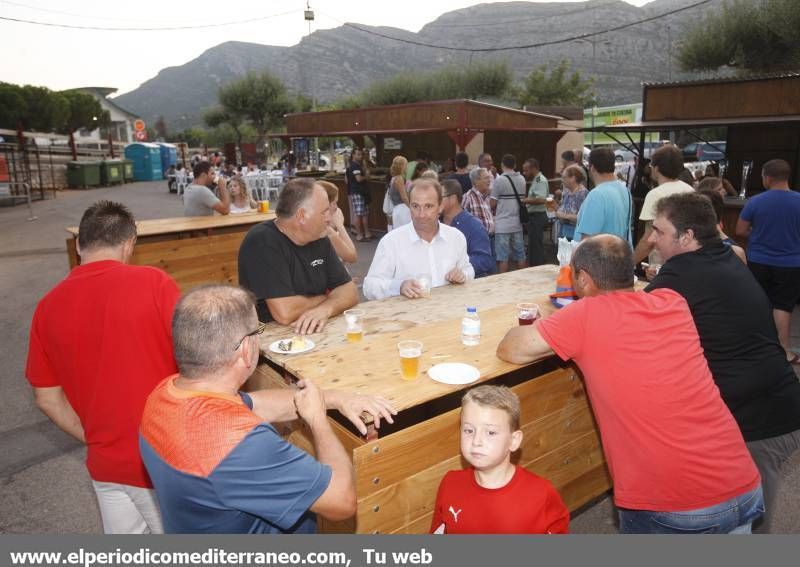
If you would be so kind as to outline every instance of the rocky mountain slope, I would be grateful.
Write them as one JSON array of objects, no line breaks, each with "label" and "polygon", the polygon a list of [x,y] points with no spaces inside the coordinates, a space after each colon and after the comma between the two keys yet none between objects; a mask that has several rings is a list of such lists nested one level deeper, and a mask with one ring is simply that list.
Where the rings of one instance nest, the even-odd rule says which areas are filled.
[{"label": "rocky mountain slope", "polygon": [[[357,93],[373,82],[406,70],[429,70],[448,65],[490,60],[508,62],[519,80],[540,64],[566,59],[586,76],[596,76],[599,105],[640,101],[642,82],[677,80],[692,77],[680,72],[670,54],[686,26],[699,20],[706,11],[716,9],[724,2],[719,0],[670,16],[656,17],[699,0],[656,0],[639,8],[618,0],[597,0],[576,3],[556,2],[545,3],[517,2],[481,4],[443,14],[416,33],[394,28],[355,25],[317,31],[290,48],[231,41],[217,45],[182,66],[165,68],[138,88],[114,100],[152,124],[159,115],[164,115],[171,129],[182,129],[200,123],[202,110],[215,104],[218,87],[251,71],[268,70],[282,79],[288,88],[326,102]],[[380,36],[440,46],[492,49],[530,45],[534,47],[471,53],[416,45]],[[654,20],[584,39],[538,46],[602,30],[609,30],[654,16]]]}]

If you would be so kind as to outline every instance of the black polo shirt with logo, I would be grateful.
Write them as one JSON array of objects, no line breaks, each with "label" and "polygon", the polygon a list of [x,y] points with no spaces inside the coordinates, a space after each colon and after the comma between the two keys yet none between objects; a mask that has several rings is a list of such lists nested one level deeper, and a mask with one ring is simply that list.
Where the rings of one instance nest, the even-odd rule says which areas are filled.
[{"label": "black polo shirt with logo", "polygon": [[257,300],[257,312],[260,321],[269,322],[274,320],[266,305],[266,299],[295,296],[316,296],[324,294],[350,281],[350,276],[337,256],[329,239],[325,237],[303,246],[296,245],[278,229],[273,219],[255,226],[249,230],[240,247],[238,258],[239,284],[253,293]]}]

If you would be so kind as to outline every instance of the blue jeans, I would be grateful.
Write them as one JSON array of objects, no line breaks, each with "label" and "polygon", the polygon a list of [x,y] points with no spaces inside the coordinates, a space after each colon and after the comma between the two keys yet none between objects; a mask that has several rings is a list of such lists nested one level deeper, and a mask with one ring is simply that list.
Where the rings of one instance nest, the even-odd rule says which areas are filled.
[{"label": "blue jeans", "polygon": [[660,512],[640,510],[618,509],[620,524],[620,533],[627,534],[706,534],[751,533],[752,522],[761,516],[765,510],[761,485],[757,488],[719,504],[705,508],[680,512]]}]

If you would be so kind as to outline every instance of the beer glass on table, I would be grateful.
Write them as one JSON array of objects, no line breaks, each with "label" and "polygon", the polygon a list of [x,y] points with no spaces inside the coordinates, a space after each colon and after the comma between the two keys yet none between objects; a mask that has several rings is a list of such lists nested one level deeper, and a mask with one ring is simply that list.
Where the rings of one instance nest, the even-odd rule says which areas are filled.
[{"label": "beer glass on table", "polygon": [[343,312],[346,324],[346,330],[347,342],[352,343],[360,342],[363,337],[363,320],[364,310],[360,309],[350,309]]},{"label": "beer glass on table", "polygon": [[419,362],[421,355],[423,346],[420,341],[402,341],[397,344],[400,359],[401,369],[401,377],[407,381],[412,381],[418,378],[419,372]]}]

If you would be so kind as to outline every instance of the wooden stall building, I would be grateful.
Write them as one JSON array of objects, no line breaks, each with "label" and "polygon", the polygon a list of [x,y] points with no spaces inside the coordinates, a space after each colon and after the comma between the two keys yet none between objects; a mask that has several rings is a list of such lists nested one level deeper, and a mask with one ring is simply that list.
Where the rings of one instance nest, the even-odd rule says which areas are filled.
[{"label": "wooden stall building", "polygon": [[[565,134],[577,130],[574,126],[566,124],[563,117],[521,110],[470,100],[447,100],[354,109],[290,114],[286,118],[287,132],[279,137],[290,148],[292,139],[320,137],[349,137],[357,147],[364,147],[367,138],[375,145],[377,166],[388,168],[395,156],[402,155],[411,161],[415,159],[418,151],[426,151],[437,164],[442,164],[461,150],[470,155],[470,163],[475,164],[479,155],[485,152],[491,153],[498,168],[501,156],[509,152],[517,157],[518,167],[525,158],[534,157],[539,161],[544,174],[549,177],[554,176],[558,162],[558,143]],[[370,188],[373,206],[369,226],[383,230],[386,224],[380,209],[385,188],[383,180],[376,179]],[[340,191],[340,208],[347,214],[345,191]],[[344,178],[332,178],[344,190]]]},{"label": "wooden stall building", "polygon": [[[668,132],[688,131],[698,142],[708,141],[702,134],[710,129],[724,128],[726,135],[716,140],[726,140],[726,166],[724,175],[738,191],[742,187],[743,164],[752,160],[752,169],[746,184],[746,196],[751,196],[762,191],[760,171],[765,162],[778,158],[786,160],[792,168],[791,188],[800,188],[800,73],[741,78],[730,78],[668,83],[647,83],[643,85],[643,110],[641,122],[597,127],[593,130],[609,134],[641,156],[639,149],[647,132],[662,132],[665,138]],[[726,200],[725,229],[731,236],[743,202],[734,198]]]}]

